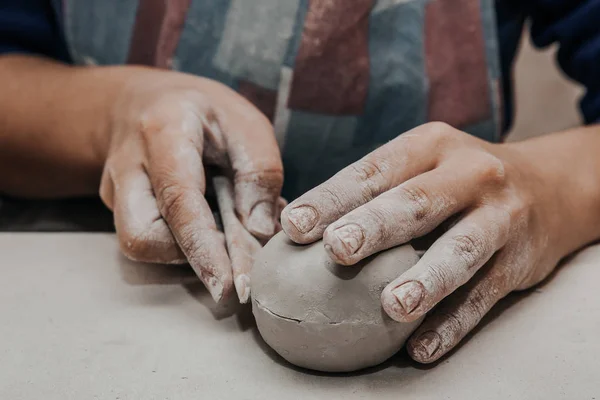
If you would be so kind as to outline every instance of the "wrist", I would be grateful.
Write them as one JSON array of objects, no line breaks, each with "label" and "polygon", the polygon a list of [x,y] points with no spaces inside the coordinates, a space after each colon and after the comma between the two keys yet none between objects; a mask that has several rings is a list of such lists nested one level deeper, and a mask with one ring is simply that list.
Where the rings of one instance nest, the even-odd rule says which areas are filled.
[{"label": "wrist", "polygon": [[501,145],[517,154],[519,168],[523,171],[523,185],[529,192],[532,200],[540,209],[540,218],[544,218],[548,227],[549,245],[548,251],[556,251],[561,258],[600,238],[600,161],[598,155],[600,148],[600,126],[592,126],[577,128],[524,141]]},{"label": "wrist", "polygon": [[0,191],[17,196],[34,197],[56,197],[93,194],[97,192],[100,176],[105,162],[111,135],[111,109],[119,89],[127,75],[125,67],[73,67],[42,58],[31,56],[11,55],[0,57],[0,77],[6,77],[3,89],[0,93]]}]

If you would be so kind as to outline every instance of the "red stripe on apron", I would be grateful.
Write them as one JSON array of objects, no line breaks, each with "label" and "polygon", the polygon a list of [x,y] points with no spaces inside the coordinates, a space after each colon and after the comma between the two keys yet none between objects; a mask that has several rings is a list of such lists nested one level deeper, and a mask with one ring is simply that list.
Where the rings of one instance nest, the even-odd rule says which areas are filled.
[{"label": "red stripe on apron", "polygon": [[442,121],[459,128],[492,118],[492,111],[485,48],[485,42],[481,18],[480,0],[433,0],[426,6],[425,25],[425,43],[426,65],[430,88],[428,108],[428,120],[433,121]]},{"label": "red stripe on apron", "polygon": [[171,68],[173,55],[177,47],[191,0],[140,0],[130,46],[127,64],[137,64],[153,66],[161,68]]},{"label": "red stripe on apron", "polygon": [[369,55],[368,42],[369,16],[374,0],[310,0],[308,12],[305,19],[301,42],[296,59],[288,104],[289,109],[335,115],[358,115],[362,113],[365,106],[369,81]]}]

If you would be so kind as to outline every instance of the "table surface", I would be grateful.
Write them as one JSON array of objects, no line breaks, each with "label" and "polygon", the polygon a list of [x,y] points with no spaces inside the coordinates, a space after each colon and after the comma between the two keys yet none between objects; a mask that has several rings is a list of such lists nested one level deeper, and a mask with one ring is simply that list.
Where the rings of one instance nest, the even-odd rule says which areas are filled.
[{"label": "table surface", "polygon": [[261,341],[248,308],[213,306],[208,294],[185,267],[135,264],[120,257],[115,236],[108,234],[8,234],[0,234],[0,399],[237,399],[462,399],[600,399],[600,263],[600,246],[588,248],[571,259],[547,282],[535,290],[511,296],[501,302],[474,335],[451,356],[432,367],[419,367],[402,354],[382,366],[351,375],[316,374],[292,368],[270,351]]}]

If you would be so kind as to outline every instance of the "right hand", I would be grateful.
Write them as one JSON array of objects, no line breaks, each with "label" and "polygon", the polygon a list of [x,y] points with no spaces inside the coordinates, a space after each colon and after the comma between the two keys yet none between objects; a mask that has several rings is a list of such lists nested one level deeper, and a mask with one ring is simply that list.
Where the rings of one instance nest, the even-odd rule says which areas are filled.
[{"label": "right hand", "polygon": [[[251,103],[229,88],[217,82],[181,73],[126,66],[134,71],[118,93],[110,115],[110,139],[100,189],[101,198],[114,213],[116,228],[121,248],[126,256],[137,261],[164,263],[180,263],[189,262],[216,301],[229,294],[234,283],[241,300],[247,300],[249,285],[248,273],[251,265],[236,266],[233,271],[222,233],[218,230],[212,213],[204,196],[206,187],[205,166],[215,166],[229,175],[233,182],[235,213],[247,231],[239,238],[228,238],[227,243],[236,246],[243,252],[256,247],[248,242],[253,236],[262,240],[270,238],[276,231],[283,175],[280,155],[271,124]],[[236,257],[249,263],[252,257]]]}]

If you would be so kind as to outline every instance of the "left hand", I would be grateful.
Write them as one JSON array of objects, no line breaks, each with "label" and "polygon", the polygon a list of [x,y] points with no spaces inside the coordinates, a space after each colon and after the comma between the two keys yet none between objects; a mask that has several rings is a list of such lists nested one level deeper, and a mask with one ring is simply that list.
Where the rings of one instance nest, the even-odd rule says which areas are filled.
[{"label": "left hand", "polygon": [[387,286],[381,296],[383,308],[392,319],[403,322],[415,321],[438,305],[408,342],[408,353],[417,361],[429,364],[447,353],[467,334],[498,301],[512,291],[529,288],[546,278],[562,258],[590,239],[582,226],[588,223],[569,195],[583,190],[575,178],[570,180],[563,160],[554,155],[561,146],[556,136],[522,143],[496,144],[485,142],[442,123],[429,123],[402,135],[346,168],[326,182],[303,195],[284,209],[281,223],[288,236],[297,243],[309,243],[323,238],[325,248],[333,260],[342,265],[352,265],[374,253],[405,243],[427,234],[451,217],[458,219],[429,249],[416,265]]}]

